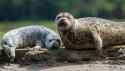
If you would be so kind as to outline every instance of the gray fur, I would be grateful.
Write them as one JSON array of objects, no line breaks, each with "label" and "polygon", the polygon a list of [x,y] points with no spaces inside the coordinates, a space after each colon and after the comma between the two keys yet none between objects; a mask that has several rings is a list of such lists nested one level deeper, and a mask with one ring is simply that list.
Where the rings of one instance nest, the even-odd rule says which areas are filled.
[{"label": "gray fur", "polygon": [[34,25],[32,26],[28,26],[15,29],[12,30],[6,33],[3,37],[2,42],[1,44],[4,49],[4,50],[10,59],[14,59],[15,57],[15,49],[18,48],[33,47],[38,47],[47,48],[58,47],[56,48],[60,47],[61,43],[61,40],[59,36],[53,31],[43,26]]}]

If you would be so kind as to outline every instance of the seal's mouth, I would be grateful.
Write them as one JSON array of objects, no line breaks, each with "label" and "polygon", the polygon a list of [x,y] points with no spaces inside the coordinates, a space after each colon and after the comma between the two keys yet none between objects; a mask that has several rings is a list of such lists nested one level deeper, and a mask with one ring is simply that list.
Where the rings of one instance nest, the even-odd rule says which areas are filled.
[{"label": "seal's mouth", "polygon": [[60,21],[58,25],[58,27],[66,27],[67,25],[68,24],[64,21]]},{"label": "seal's mouth", "polygon": [[61,46],[60,45],[56,43],[57,44],[53,44],[53,46],[49,49],[57,49]]},{"label": "seal's mouth", "polygon": [[59,30],[63,31],[67,28],[68,24],[67,22],[63,20],[64,21],[60,21],[58,24],[58,28]]}]

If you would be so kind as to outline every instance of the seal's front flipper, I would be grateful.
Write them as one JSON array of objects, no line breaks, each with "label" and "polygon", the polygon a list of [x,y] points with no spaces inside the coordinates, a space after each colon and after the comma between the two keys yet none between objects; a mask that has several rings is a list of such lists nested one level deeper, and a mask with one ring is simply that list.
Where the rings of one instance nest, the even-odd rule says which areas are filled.
[{"label": "seal's front flipper", "polygon": [[103,42],[99,34],[95,31],[91,31],[94,42],[94,44],[97,50],[97,52],[99,55],[100,56],[105,58],[106,57],[103,52],[103,47],[102,49],[103,45]]}]

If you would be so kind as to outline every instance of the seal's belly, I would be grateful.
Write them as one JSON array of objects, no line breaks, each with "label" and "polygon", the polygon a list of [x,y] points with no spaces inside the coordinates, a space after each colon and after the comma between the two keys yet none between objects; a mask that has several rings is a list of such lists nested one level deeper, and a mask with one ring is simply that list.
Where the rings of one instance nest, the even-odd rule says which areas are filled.
[{"label": "seal's belly", "polygon": [[18,38],[18,41],[16,42],[17,44],[16,43],[17,47],[18,48],[23,48],[30,47],[34,47],[36,44],[36,40],[33,38],[23,38],[19,40]]},{"label": "seal's belly", "polygon": [[67,37],[63,38],[63,42],[66,47],[66,48],[77,49],[84,49],[93,48],[94,46],[94,44],[92,36],[89,34],[83,34],[79,33],[81,34],[77,33],[77,36],[72,34],[73,35],[68,35]]}]

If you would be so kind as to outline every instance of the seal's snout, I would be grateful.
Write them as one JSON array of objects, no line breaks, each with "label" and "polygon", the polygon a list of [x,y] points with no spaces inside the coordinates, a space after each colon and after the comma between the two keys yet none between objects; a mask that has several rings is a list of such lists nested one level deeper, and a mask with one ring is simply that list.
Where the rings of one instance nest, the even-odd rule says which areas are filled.
[{"label": "seal's snout", "polygon": [[58,25],[60,27],[66,27],[67,25],[66,21],[65,20],[67,19],[61,19]]},{"label": "seal's snout", "polygon": [[68,20],[65,18],[63,18],[59,20],[58,25],[57,25],[59,30],[64,31],[69,25]]},{"label": "seal's snout", "polygon": [[66,19],[67,18],[62,18],[61,21],[65,21]]},{"label": "seal's snout", "polygon": [[61,41],[59,40],[55,40],[55,41],[52,46],[51,48],[54,49],[58,49],[61,45]]},{"label": "seal's snout", "polygon": [[56,47],[60,47],[60,46],[59,42],[55,42],[54,45]]},{"label": "seal's snout", "polygon": [[61,46],[59,44],[55,44],[50,48],[53,49],[57,49]]}]

